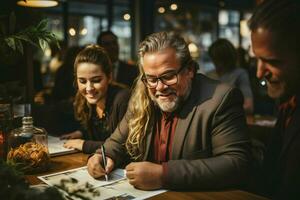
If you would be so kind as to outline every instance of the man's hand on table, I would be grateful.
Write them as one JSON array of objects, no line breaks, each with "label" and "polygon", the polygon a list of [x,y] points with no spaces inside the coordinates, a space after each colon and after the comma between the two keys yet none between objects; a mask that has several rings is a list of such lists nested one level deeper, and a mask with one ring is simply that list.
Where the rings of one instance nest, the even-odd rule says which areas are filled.
[{"label": "man's hand on table", "polygon": [[162,187],[162,179],[163,169],[162,165],[157,164],[149,162],[133,162],[126,166],[125,171],[126,169],[126,175],[128,179],[130,184],[139,189],[145,190],[149,190],[158,189]]}]

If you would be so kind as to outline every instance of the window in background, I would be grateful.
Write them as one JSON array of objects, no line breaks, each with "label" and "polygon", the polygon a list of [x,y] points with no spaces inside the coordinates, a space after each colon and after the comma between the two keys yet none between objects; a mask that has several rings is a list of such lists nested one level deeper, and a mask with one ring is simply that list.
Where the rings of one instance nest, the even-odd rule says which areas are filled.
[{"label": "window in background", "polygon": [[[49,88],[53,86],[54,80],[54,74],[56,71],[61,65],[61,59],[60,61],[61,56],[57,56],[61,50],[55,47],[55,44],[51,44],[44,52],[35,52],[34,56],[36,60],[40,62],[41,64],[41,68],[40,70],[42,75],[42,79],[43,85],[45,88]],[[55,34],[60,43],[61,46],[63,44],[60,42],[64,40],[63,17],[62,15],[59,11],[62,9],[59,5],[58,7],[48,8],[48,12],[44,13],[43,18],[49,19],[48,20],[48,29]]]},{"label": "window in background", "polygon": [[230,10],[220,10],[218,19],[219,25],[219,37],[221,38],[225,38],[232,42],[235,47],[238,47],[239,45],[239,34],[240,27],[239,29],[240,23],[240,15],[238,11]]},{"label": "window in background", "polygon": [[131,29],[131,24],[132,18],[129,5],[129,1],[122,1],[122,3],[118,1],[118,4],[115,4],[113,10],[113,23],[111,29],[118,37],[119,46],[120,46],[119,58],[124,61],[131,60],[131,38],[132,34]]},{"label": "window in background", "polygon": [[69,42],[68,46],[75,46],[77,45],[82,46],[95,43],[98,35],[100,31],[107,28],[107,21],[105,21],[107,14],[106,4],[102,3],[94,4],[96,3],[74,2],[69,2],[69,22],[68,26]]},{"label": "window in background", "polygon": [[45,16],[48,20],[48,27],[50,31],[51,29],[51,32],[55,34],[58,39],[58,40],[62,40],[64,39],[63,30],[63,22],[62,15],[58,14],[48,14]]},{"label": "window in background", "polygon": [[240,32],[242,39],[242,41],[241,45],[244,49],[248,50],[250,49],[251,41],[250,36],[250,32],[247,22],[248,24],[248,20],[251,18],[252,14],[250,13],[246,13],[243,16],[243,18],[240,22]]},{"label": "window in background", "polygon": [[216,39],[217,35],[217,8],[199,6],[199,4],[185,2],[180,4],[178,2],[177,4],[166,1],[160,1],[156,4],[154,29],[157,33],[157,31],[174,31],[182,35],[189,44],[189,49],[194,60],[198,62],[200,66],[200,72],[205,73],[213,69],[209,58],[207,52],[207,50],[211,43]]},{"label": "window in background", "polygon": [[[49,30],[56,34],[59,40],[64,41],[64,32],[65,34],[64,25],[64,14],[67,14],[68,26],[66,31],[68,35],[68,42],[67,46],[64,46],[59,50],[63,55],[66,47],[75,46],[82,46],[93,43],[96,43],[97,37],[100,33],[102,31],[108,30],[108,9],[107,5],[108,1],[104,0],[94,1],[79,1],[74,0],[65,2],[67,13],[63,13],[64,3],[61,3],[56,7],[44,9],[44,18],[49,18]],[[131,58],[131,22],[129,8],[129,0],[114,0],[112,25],[111,30],[119,37],[120,51],[120,59],[127,60]],[[53,59],[52,51],[48,49],[42,58],[43,66],[43,72],[47,78],[47,85],[52,86],[53,79],[53,75],[58,67],[61,65],[61,61],[57,63],[53,69],[50,66]],[[66,44],[63,41],[62,44]]]},{"label": "window in background", "polygon": [[69,46],[75,46],[79,45],[80,46],[84,46],[90,44],[95,44],[96,42],[97,37],[99,33],[100,26],[100,22],[101,22],[99,17],[91,16],[87,15],[83,16],[74,15],[69,17],[69,27],[68,31],[69,37]]}]

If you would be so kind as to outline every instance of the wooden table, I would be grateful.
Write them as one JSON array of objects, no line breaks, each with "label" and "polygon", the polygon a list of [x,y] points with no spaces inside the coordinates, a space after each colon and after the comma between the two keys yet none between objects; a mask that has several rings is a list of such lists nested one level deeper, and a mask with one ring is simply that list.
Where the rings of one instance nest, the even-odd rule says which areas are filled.
[{"label": "wooden table", "polygon": [[[183,200],[181,199],[188,200],[267,200],[267,198],[262,197],[245,191],[239,190],[227,190],[223,191],[213,191],[181,192],[169,191],[156,196],[149,199],[154,200],[163,200],[167,199],[176,200]],[[62,156],[52,157],[50,167],[47,173],[38,174],[32,175],[26,175],[26,179],[28,180],[31,185],[39,184],[42,182],[36,177],[38,176],[57,172],[71,169],[84,166],[86,165],[88,155],[81,153],[75,153],[71,154]]]}]

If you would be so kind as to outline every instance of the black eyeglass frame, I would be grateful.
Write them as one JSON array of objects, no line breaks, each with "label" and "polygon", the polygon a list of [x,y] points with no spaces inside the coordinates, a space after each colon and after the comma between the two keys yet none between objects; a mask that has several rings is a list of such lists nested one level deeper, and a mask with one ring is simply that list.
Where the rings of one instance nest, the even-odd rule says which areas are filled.
[{"label": "black eyeglass frame", "polygon": [[[170,86],[176,84],[177,84],[178,80],[178,73],[179,75],[181,71],[182,73],[182,70],[186,68],[186,65],[182,65],[184,66],[181,66],[178,70],[174,72],[174,74],[176,77],[176,82],[171,84],[169,84],[165,83],[164,79],[162,78],[167,75],[168,75],[168,73],[157,77],[153,77],[153,79],[156,79],[156,83],[155,86],[153,86],[149,85],[148,81],[147,80],[146,75],[144,74],[141,79],[145,86],[151,89],[156,88],[158,84],[158,80],[159,80],[165,85]],[[171,71],[170,73],[172,73]]]}]

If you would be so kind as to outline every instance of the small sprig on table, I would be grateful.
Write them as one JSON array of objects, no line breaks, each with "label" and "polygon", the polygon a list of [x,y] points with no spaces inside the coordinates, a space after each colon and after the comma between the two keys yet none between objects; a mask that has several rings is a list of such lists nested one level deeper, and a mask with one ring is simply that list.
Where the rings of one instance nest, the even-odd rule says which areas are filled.
[{"label": "small sprig on table", "polygon": [[30,187],[29,183],[24,179],[24,174],[16,169],[15,166],[10,165],[1,159],[0,160],[0,199],[11,200],[21,200],[19,199],[26,200],[65,200],[62,194],[57,188],[61,189],[67,192],[69,197],[84,200],[91,200],[87,196],[87,194],[92,194],[93,197],[101,195],[98,191],[92,188],[91,184],[87,183],[82,187],[75,189],[71,190],[73,184],[75,186],[78,181],[72,178],[70,179],[63,179],[60,184],[59,184],[54,187],[50,187],[50,186],[43,190],[38,190]]},{"label": "small sprig on table", "polygon": [[76,187],[76,185],[78,182],[78,180],[74,178],[69,178],[71,179],[63,179],[61,180],[59,185],[56,185],[54,186],[64,191],[68,194],[68,196],[72,198],[73,197],[78,198],[82,200],[90,200],[89,196],[88,198],[87,195],[88,194],[92,194],[93,197],[100,196],[100,192],[94,188],[93,187],[92,185],[87,182],[84,186],[80,187]]}]

